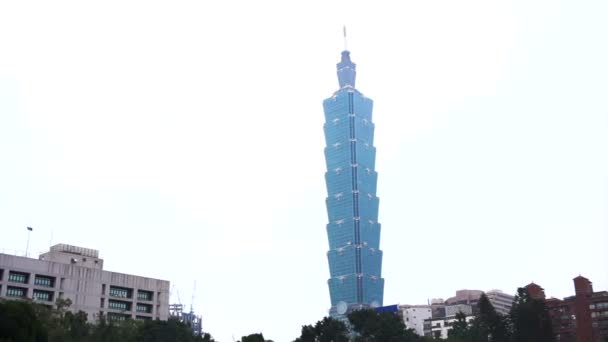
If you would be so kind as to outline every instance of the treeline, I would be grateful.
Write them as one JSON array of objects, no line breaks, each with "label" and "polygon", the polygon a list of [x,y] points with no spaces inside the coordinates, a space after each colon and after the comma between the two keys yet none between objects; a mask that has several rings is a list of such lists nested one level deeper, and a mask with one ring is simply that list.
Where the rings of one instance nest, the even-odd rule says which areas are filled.
[{"label": "treeline", "polygon": [[174,319],[166,321],[149,320],[145,321],[135,320],[127,320],[120,322],[111,322],[102,318],[97,324],[87,323],[87,315],[83,312],[73,313],[67,310],[70,304],[69,300],[58,300],[56,308],[52,308],[27,301],[0,301],[0,342],[175,342],[214,342],[213,338],[208,334],[201,336],[195,336],[190,327]]},{"label": "treeline", "polygon": [[[505,316],[498,314],[484,293],[479,299],[476,317],[471,322],[466,322],[466,317],[462,312],[456,315],[456,321],[449,332],[448,342],[554,342],[555,340],[548,311],[543,300],[533,299],[525,288],[519,288],[509,315]],[[348,327],[344,322],[327,317],[313,325],[302,326],[301,336],[293,342],[424,342],[437,341],[437,338],[417,336],[413,330],[408,330],[400,317],[392,313],[378,313],[374,310],[362,310],[353,312],[348,315]]]},{"label": "treeline", "polygon": [[[0,301],[0,342],[180,342],[215,342],[209,334],[196,337],[188,326],[176,320],[160,321],[148,321],[128,320],[121,322],[109,322],[103,319],[96,324],[87,323],[86,314],[82,312],[74,313],[67,310],[69,303],[59,301],[57,307],[52,309],[26,301]],[[550,316],[543,300],[533,299],[525,288],[519,288],[509,315],[499,315],[486,296],[482,295],[478,303],[475,318],[468,323],[464,314],[460,313],[456,315],[456,320],[452,325],[447,342],[554,342],[555,338],[552,329]],[[413,330],[407,329],[401,317],[391,313],[379,313],[374,310],[359,310],[350,313],[345,321],[326,317],[314,324],[302,326],[301,333],[293,342],[423,342],[438,341],[436,338],[418,336]],[[241,337],[241,342],[268,342],[260,332]]]}]

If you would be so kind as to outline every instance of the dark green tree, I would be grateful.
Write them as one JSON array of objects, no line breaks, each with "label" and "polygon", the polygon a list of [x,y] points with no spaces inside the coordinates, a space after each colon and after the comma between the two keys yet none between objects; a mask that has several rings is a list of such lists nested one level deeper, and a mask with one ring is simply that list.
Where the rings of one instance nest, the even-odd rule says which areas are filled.
[{"label": "dark green tree", "polygon": [[406,329],[405,325],[401,318],[392,313],[378,313],[376,310],[368,309],[366,310],[359,310],[351,312],[348,316],[349,321],[352,327],[354,334],[354,341],[359,342],[409,342],[420,341],[420,337],[411,330]]},{"label": "dark green tree", "polygon": [[0,342],[125,342],[215,342],[211,335],[195,336],[189,326],[172,318],[167,321],[143,321],[127,319],[121,322],[106,321],[105,316],[98,317],[95,324],[88,323],[86,312],[69,312],[70,300],[58,300],[55,308],[50,308],[27,301],[0,301]]},{"label": "dark green tree", "polygon": [[55,337],[51,342],[55,341],[68,342],[77,342],[84,341],[89,338],[91,325],[87,321],[87,314],[81,311],[77,312],[78,313],[66,312],[63,316],[63,318],[59,320],[58,324],[63,332],[60,334],[60,338]]},{"label": "dark green tree", "polygon": [[485,294],[482,294],[478,303],[478,312],[472,323],[470,330],[470,334],[474,342],[508,342],[510,338],[507,327],[506,321],[504,317],[497,313],[495,309]]},{"label": "dark green tree", "polygon": [[342,321],[328,317],[324,317],[322,320],[317,322],[315,326],[309,325],[302,326],[301,336],[294,341],[296,342],[349,342],[348,334],[348,330],[346,326]]},{"label": "dark green tree", "polygon": [[517,342],[554,342],[555,338],[552,329],[552,323],[545,304],[543,300],[536,299],[531,297],[526,288],[518,288],[510,314],[512,329],[512,341]]},{"label": "dark green tree", "polygon": [[200,340],[202,341],[200,342],[216,342],[213,338],[209,333],[203,333]]},{"label": "dark green tree", "polygon": [[37,316],[34,304],[23,301],[0,301],[0,341],[15,342],[46,342],[48,338],[47,330]]},{"label": "dark green tree", "polygon": [[242,337],[240,342],[273,342],[270,340],[265,340],[262,333],[254,333],[256,334],[251,334],[247,336],[244,336]]},{"label": "dark green tree", "polygon": [[[88,341],[95,342],[100,342],[123,341],[126,335],[131,335],[130,333],[125,335],[124,331],[126,324],[124,327],[117,322],[108,321],[104,316],[98,317],[98,322],[92,328],[89,337]],[[135,342],[133,338],[129,338],[124,342]]]},{"label": "dark green tree", "polygon": [[470,328],[468,323],[466,320],[466,316],[463,312],[459,312],[455,315],[456,320],[453,324],[452,329],[448,331],[448,341],[453,342],[471,342],[472,338]]},{"label": "dark green tree", "polygon": [[170,319],[166,321],[150,320],[144,321],[139,330],[136,341],[139,342],[190,342],[201,341],[202,337],[198,337],[194,336],[190,327],[176,319]]}]

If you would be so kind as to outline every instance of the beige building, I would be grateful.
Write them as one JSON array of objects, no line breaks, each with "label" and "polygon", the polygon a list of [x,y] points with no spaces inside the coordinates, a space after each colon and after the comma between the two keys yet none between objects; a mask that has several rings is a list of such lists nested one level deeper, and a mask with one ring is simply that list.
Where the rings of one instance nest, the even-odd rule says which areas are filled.
[{"label": "beige building", "polygon": [[53,305],[57,299],[70,299],[72,303],[70,310],[75,312],[80,311],[87,313],[89,321],[97,321],[102,314],[110,320],[123,320],[127,318],[167,320],[169,313],[169,281],[107,271],[103,270],[103,259],[99,259],[99,252],[95,250],[63,244],[59,244],[51,247],[49,252],[41,254],[38,259],[9,255],[0,253],[0,299],[23,299],[28,298],[45,305]]},{"label": "beige building", "polygon": [[[514,298],[514,296],[503,292],[501,290],[493,289],[485,293],[491,303],[497,312],[503,315],[508,315],[510,311]],[[456,296],[449,298],[445,301],[445,305],[464,304],[476,306],[483,291],[479,290],[470,290],[465,289],[456,291]]]}]

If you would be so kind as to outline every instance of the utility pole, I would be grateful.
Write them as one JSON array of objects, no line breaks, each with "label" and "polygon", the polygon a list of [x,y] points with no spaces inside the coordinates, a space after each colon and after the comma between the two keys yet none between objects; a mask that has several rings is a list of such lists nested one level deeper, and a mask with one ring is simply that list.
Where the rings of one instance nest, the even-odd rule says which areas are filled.
[{"label": "utility pole", "polygon": [[28,257],[29,248],[30,234],[32,230],[33,232],[33,228],[28,226],[27,229],[28,231],[28,235],[26,249],[25,256]]}]

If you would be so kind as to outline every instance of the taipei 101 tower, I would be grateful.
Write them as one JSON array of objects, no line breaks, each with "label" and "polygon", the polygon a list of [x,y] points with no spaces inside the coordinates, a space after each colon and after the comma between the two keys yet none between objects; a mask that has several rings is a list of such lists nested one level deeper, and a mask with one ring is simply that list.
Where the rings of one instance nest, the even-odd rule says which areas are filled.
[{"label": "taipei 101 tower", "polygon": [[326,146],[325,155],[327,170],[325,174],[327,193],[326,204],[329,222],[327,226],[329,249],[327,254],[330,272],[328,283],[331,301],[330,316],[343,317],[351,311],[363,308],[383,306],[384,280],[381,275],[382,255],[379,244],[381,227],[378,221],[379,200],[376,195],[377,175],[375,168],[374,125],[372,121],[373,101],[365,96],[355,88],[356,66],[350,59],[350,53],[345,47],[341,54],[341,59],[337,66],[339,89],[323,102],[325,120],[324,129]]}]

